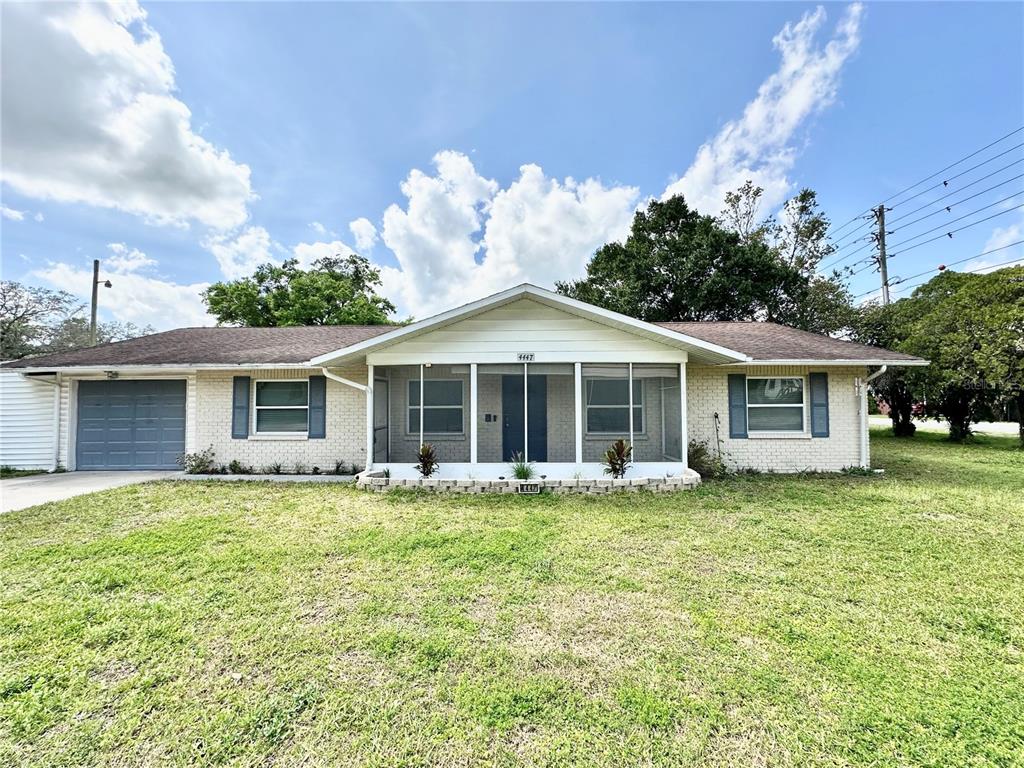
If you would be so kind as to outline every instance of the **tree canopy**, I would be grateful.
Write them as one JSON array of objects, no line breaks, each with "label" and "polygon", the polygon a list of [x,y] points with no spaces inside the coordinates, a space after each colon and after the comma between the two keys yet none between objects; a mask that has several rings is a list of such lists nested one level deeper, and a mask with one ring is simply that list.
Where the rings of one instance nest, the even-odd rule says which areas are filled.
[{"label": "tree canopy", "polygon": [[816,272],[820,260],[832,250],[826,239],[828,220],[818,211],[815,193],[806,189],[784,206],[782,219],[755,220],[762,191],[750,183],[726,197],[726,211],[717,219],[692,210],[681,196],[650,202],[646,210],[637,212],[625,242],[604,244],[594,255],[582,280],[557,283],[558,292],[648,321],[719,320],[769,320],[824,333],[834,333],[850,324],[852,313],[849,296],[837,277],[821,277]]},{"label": "tree canopy", "polygon": [[[2,281],[0,285],[0,360],[18,359],[30,355],[67,351],[89,346],[89,322],[82,314],[84,307],[75,297],[67,292],[29,286],[13,281]],[[99,322],[97,328],[97,342],[102,343],[127,339],[152,332],[152,327],[141,328],[129,322]]]},{"label": "tree canopy", "polygon": [[254,327],[363,324],[368,325],[389,323],[396,307],[389,301],[375,292],[381,283],[379,270],[373,267],[366,258],[354,255],[318,259],[308,270],[300,268],[297,259],[290,259],[279,265],[265,264],[257,268],[251,277],[214,283],[203,294],[203,299],[211,313],[222,323]]},{"label": "tree canopy", "polygon": [[[887,306],[869,305],[862,310],[854,333],[860,341],[887,346],[929,359],[930,366],[887,374],[875,391],[891,405],[916,401],[924,405],[926,414],[947,420],[951,439],[960,441],[970,437],[972,425],[988,414],[990,406],[1014,402],[1020,420],[1024,405],[1024,267],[1013,267],[985,274],[945,272],[916,289],[911,296]],[[1019,426],[1021,441],[1024,446],[1024,426]],[[899,435],[898,419],[894,417],[894,427]]]}]

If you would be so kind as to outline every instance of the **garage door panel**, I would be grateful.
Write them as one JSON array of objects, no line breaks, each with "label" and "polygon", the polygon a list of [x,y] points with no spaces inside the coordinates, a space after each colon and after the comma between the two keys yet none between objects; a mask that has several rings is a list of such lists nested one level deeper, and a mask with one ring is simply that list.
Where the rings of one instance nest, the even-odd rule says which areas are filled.
[{"label": "garage door panel", "polygon": [[111,381],[87,381],[79,383],[77,441],[76,456],[78,469],[176,469],[176,459],[185,449],[185,382],[181,380],[115,380]]}]

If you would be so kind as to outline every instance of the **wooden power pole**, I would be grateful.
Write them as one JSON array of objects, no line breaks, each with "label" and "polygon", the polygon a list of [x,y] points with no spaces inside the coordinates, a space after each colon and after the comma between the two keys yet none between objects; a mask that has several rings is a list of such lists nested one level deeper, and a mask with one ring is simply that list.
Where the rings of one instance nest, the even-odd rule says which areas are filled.
[{"label": "wooden power pole", "polygon": [[877,259],[881,278],[882,301],[883,305],[889,305],[890,301],[889,286],[887,266],[886,241],[885,215],[886,209],[883,203],[874,212],[878,227],[877,235],[876,237],[879,250]]}]

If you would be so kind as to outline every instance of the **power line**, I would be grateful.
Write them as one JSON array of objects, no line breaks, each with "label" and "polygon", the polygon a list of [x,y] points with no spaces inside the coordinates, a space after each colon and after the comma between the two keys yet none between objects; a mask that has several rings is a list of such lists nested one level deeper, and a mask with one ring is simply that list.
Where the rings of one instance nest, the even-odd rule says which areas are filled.
[{"label": "power line", "polygon": [[[895,248],[917,239],[932,232],[942,229],[947,226],[967,218],[995,206],[1013,199],[1021,192],[1016,192],[1011,195],[996,201],[944,223],[938,226],[924,231],[914,236],[908,238],[893,246]],[[1010,208],[1006,210],[1015,210],[1015,208]],[[1023,207],[1019,204],[1016,208]]]},{"label": "power line", "polygon": [[[894,219],[889,223],[894,223],[929,207],[976,184],[1009,168],[1020,163],[1024,162],[1024,157],[1020,158],[965,185],[958,190],[954,190],[938,198],[900,216]],[[990,186],[989,190],[995,188]]]},{"label": "power line", "polygon": [[[946,171],[998,144],[1008,138],[1024,130],[1023,125],[979,149],[964,156],[943,168],[885,199],[882,203],[887,203],[920,185],[940,175]],[[873,209],[869,207],[837,227],[830,227],[828,233],[834,236],[862,217],[869,218],[872,213]],[[990,158],[979,165],[973,167],[949,179],[945,180],[936,186],[948,186],[948,182],[953,180],[1007,153],[1024,145],[1020,144]],[[935,188],[934,186],[896,204],[891,207],[903,204]]]},{"label": "power line", "polygon": [[895,203],[890,207],[894,208],[938,188],[948,187],[950,182],[979,168],[1000,157],[1024,146],[1024,141],[984,161],[919,192],[897,203]]},{"label": "power line", "polygon": [[[933,272],[938,272],[942,271],[946,268],[960,264],[998,252],[1019,245],[1024,244],[1024,239],[1006,245],[991,249],[981,253],[954,261],[936,268],[903,278],[898,278],[890,282],[890,286],[898,285]],[[872,289],[852,297],[856,299],[874,293],[879,289]],[[1022,260],[1023,259],[1019,258],[1007,263],[1007,264]],[[1003,266],[1001,265],[991,265],[982,268],[987,269],[993,266]],[[974,270],[965,270],[965,272],[971,272]]]},{"label": "power line", "polygon": [[1024,203],[996,213],[972,223],[939,235],[935,237],[917,244],[908,247],[896,253],[890,255],[890,257],[895,257],[915,248],[928,244],[944,237],[951,237],[955,233],[967,229],[994,218],[1024,207]]},{"label": "power line", "polygon": [[916,187],[940,175],[946,171],[998,144],[1004,140],[1024,130],[1024,125],[999,138],[987,145],[965,156],[925,178],[909,186],[897,193],[882,201],[887,203]]},{"label": "power line", "polygon": [[[996,270],[1008,266],[1014,265],[1020,262],[1024,261],[1024,257],[1020,257],[1003,263],[982,266],[971,270],[962,270],[958,274],[975,274],[987,270]],[[922,282],[906,285],[898,289],[897,292],[901,292],[910,288],[914,288],[925,284],[930,281],[922,281]]]}]

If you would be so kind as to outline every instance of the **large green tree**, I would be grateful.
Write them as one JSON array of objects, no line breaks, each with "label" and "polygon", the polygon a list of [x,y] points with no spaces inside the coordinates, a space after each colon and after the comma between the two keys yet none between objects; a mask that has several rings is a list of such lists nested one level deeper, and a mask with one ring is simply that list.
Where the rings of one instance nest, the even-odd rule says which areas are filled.
[{"label": "large green tree", "polygon": [[257,268],[253,276],[231,281],[213,283],[202,295],[210,312],[222,323],[254,327],[359,324],[370,325],[391,323],[389,316],[395,311],[394,304],[375,292],[381,283],[379,271],[364,258],[356,255],[318,259],[308,270],[300,268],[297,259],[286,260],[282,265],[265,264]]},{"label": "large green tree", "polygon": [[[83,316],[84,307],[72,294],[39,287],[27,286],[14,281],[3,281],[0,285],[0,359],[17,359],[27,356],[84,348],[90,345],[89,321]],[[97,328],[97,344],[133,338],[153,331],[152,327],[141,328],[130,322],[99,322]]]},{"label": "large green tree", "polygon": [[805,281],[797,270],[782,262],[766,243],[756,238],[746,238],[722,226],[714,217],[703,215],[690,208],[681,195],[662,201],[651,201],[646,210],[637,212],[625,243],[612,242],[599,248],[587,267],[586,277],[582,280],[557,283],[558,292],[648,321],[723,320],[745,320],[762,319],[783,321],[792,296],[801,291]]},{"label": "large green tree", "polygon": [[[854,330],[858,340],[906,351],[930,360],[929,367],[892,370],[875,382],[875,392],[890,405],[895,434],[907,434],[911,405],[921,403],[927,415],[947,420],[951,440],[962,441],[970,436],[973,424],[988,414],[992,405],[1015,402],[1019,417],[1024,403],[1024,266],[983,274],[945,272],[916,289],[913,294],[886,307],[873,304],[862,307]],[[1017,428],[1024,446],[1024,425]]]}]

